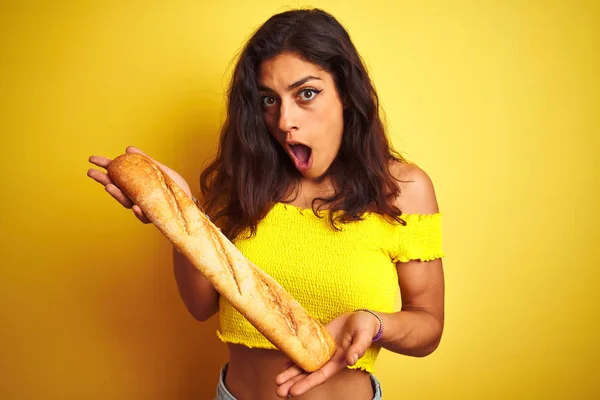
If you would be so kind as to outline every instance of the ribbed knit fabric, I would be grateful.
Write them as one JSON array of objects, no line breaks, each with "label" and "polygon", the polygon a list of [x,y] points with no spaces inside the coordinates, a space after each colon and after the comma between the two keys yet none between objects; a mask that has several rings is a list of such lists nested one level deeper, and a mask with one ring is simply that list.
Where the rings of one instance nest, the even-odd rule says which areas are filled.
[{"label": "ribbed knit fabric", "polygon": [[[395,300],[399,290],[396,263],[417,259],[425,261],[443,257],[441,234],[441,213],[424,215],[416,214],[404,214],[400,217],[408,223],[404,226],[375,213],[366,213],[361,221],[337,225],[342,231],[335,231],[330,226],[327,211],[320,211],[317,217],[312,210],[277,203],[259,223],[256,236],[235,240],[234,243],[244,256],[282,285],[311,315],[324,324],[345,313],[362,307],[382,312],[393,312]],[[253,348],[276,349],[272,344],[221,296],[220,301],[220,329],[216,332],[221,341],[241,344]],[[375,343],[355,365],[348,368],[360,368],[372,373],[374,363],[381,348]]]}]

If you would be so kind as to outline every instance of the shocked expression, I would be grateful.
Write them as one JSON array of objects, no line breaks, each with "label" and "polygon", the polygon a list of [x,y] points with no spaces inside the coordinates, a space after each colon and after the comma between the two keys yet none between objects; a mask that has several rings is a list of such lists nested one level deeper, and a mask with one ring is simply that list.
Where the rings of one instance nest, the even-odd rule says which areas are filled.
[{"label": "shocked expression", "polygon": [[343,132],[343,106],[332,75],[317,65],[306,61],[293,53],[283,53],[261,63],[258,73],[258,83],[265,123],[269,132],[284,149],[299,172],[307,179],[316,180],[323,177],[333,162],[340,148]]}]

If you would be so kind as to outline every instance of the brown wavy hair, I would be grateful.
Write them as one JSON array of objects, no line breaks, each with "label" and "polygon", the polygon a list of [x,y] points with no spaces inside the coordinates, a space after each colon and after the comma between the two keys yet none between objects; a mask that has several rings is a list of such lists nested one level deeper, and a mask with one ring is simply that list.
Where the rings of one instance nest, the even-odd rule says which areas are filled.
[{"label": "brown wavy hair", "polygon": [[265,216],[275,202],[281,201],[290,193],[290,188],[297,188],[301,176],[283,149],[267,131],[257,87],[257,73],[260,63],[283,52],[291,52],[331,73],[340,96],[344,103],[344,129],[340,150],[326,174],[331,177],[335,190],[333,197],[313,199],[312,210],[316,213],[316,203],[320,202],[319,209],[326,205],[331,226],[338,230],[337,222],[346,223],[359,220],[366,211],[374,211],[402,223],[401,212],[392,202],[399,193],[397,182],[388,169],[391,161],[406,162],[403,158],[390,147],[382,121],[378,97],[361,58],[344,27],[331,15],[319,9],[301,9],[276,14],[267,20],[252,36],[240,53],[228,91],[227,116],[221,131],[216,157],[200,175],[201,208],[231,241],[248,228],[249,236],[255,234],[258,222]]}]

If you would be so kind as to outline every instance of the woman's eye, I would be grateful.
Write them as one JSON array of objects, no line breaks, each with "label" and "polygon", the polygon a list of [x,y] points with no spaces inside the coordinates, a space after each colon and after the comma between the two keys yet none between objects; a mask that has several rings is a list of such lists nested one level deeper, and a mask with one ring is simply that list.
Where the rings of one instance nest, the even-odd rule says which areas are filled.
[{"label": "woman's eye", "polygon": [[306,101],[312,100],[314,98],[321,92],[320,90],[312,89],[304,89],[298,93],[301,100]]},{"label": "woman's eye", "polygon": [[262,103],[263,107],[269,107],[275,104],[276,102],[275,98],[271,96],[264,96],[262,99]]}]

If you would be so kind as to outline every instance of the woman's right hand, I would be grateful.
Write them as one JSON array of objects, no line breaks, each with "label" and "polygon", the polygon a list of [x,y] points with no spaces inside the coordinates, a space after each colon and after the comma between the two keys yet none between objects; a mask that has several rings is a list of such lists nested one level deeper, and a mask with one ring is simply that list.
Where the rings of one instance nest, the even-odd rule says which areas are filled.
[{"label": "woman's right hand", "polygon": [[[134,204],[132,200],[121,190],[116,185],[109,177],[107,173],[93,168],[88,170],[87,175],[104,186],[106,191],[124,207],[132,210],[135,216],[142,222],[146,224],[151,222],[143,212],[139,206]],[[178,173],[153,159],[166,174],[167,174],[192,198],[191,190],[187,182]],[[89,162],[106,170],[112,161],[111,159],[101,156],[94,155],[89,158]],[[132,146],[128,146],[125,153],[138,153],[148,156],[144,152]]]}]

